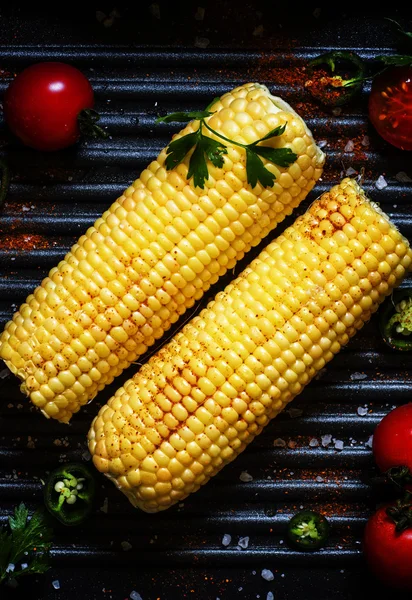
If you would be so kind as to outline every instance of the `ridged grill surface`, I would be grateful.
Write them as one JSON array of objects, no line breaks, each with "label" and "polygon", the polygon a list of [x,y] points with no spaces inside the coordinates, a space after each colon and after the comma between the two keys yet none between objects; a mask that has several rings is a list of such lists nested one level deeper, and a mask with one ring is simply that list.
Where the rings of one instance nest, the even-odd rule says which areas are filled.
[{"label": "ridged grill surface", "polygon": [[[360,547],[363,525],[379,499],[369,482],[375,472],[368,441],[377,423],[392,407],[410,400],[409,355],[396,355],[382,343],[375,317],[287,410],[275,419],[242,455],[199,492],[165,513],[149,516],[133,508],[114,486],[96,473],[98,492],[96,511],[84,527],[69,529],[56,525],[51,570],[41,581],[27,583],[31,598],[125,598],[135,589],[145,600],[265,598],[270,590],[276,599],[361,599],[382,589],[366,573]],[[3,326],[17,307],[78,238],[157,154],[175,130],[171,125],[155,125],[156,115],[177,110],[192,110],[206,106],[210,100],[244,81],[258,80],[299,110],[300,90],[282,78],[281,71],[300,67],[325,48],[307,45],[288,48],[287,52],[267,50],[264,66],[258,38],[252,40],[256,50],[222,49],[164,48],[111,45],[46,45],[40,37],[32,44],[0,45],[0,66],[11,74],[38,60],[64,60],[84,70],[94,86],[103,124],[112,134],[108,141],[87,141],[75,148],[52,154],[37,153],[13,143],[0,149],[0,156],[8,156],[13,175],[9,198],[0,215],[0,322]],[[0,524],[5,524],[15,505],[23,500],[30,508],[42,503],[42,479],[61,462],[86,459],[86,432],[100,407],[135,370],[127,371],[72,420],[70,427],[46,420],[20,393],[14,377],[0,379]],[[319,195],[334,184],[348,167],[365,168],[364,188],[389,215],[405,236],[412,240],[411,184],[398,182],[394,175],[403,170],[412,177],[410,155],[389,147],[376,136],[367,120],[367,84],[364,92],[352,106],[336,116],[320,111],[301,112],[317,141],[325,140],[327,159],[323,178],[300,208],[276,230],[278,234]],[[327,548],[309,555],[290,550],[285,540],[285,522],[299,507],[319,509],[331,518],[332,535]],[[355,38],[349,27],[341,32],[341,46],[367,47],[359,52],[367,59],[382,51],[376,24]],[[368,135],[371,144],[351,154],[343,152],[347,141]],[[198,310],[234,276],[232,272],[212,288]],[[322,435],[343,441],[343,450],[322,446]],[[238,274],[267,243],[251,251],[235,269]],[[268,583],[260,575],[263,568],[272,569],[275,579]],[[378,191],[374,183],[383,173],[389,186]],[[250,536],[248,549],[237,548],[238,538]],[[228,548],[220,543],[225,532],[233,537]],[[0,81],[1,94],[11,78],[5,73]],[[254,479],[245,483],[238,478],[246,470]],[[269,63],[277,70],[276,81],[270,74]],[[357,408],[367,406],[368,413],[361,417]],[[127,552],[122,549],[123,540],[133,545]],[[59,592],[51,586],[54,580],[61,582]]]}]

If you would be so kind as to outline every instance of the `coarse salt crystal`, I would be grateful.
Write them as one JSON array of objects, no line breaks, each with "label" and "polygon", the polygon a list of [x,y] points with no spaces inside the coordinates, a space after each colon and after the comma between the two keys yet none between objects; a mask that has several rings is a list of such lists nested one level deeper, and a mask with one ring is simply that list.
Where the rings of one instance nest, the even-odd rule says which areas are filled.
[{"label": "coarse salt crystal", "polygon": [[270,590],[267,595],[266,600],[274,600],[274,596],[272,592]]},{"label": "coarse salt crystal", "polygon": [[286,441],[281,438],[278,438],[274,440],[273,445],[275,447],[285,447],[286,445]]},{"label": "coarse salt crystal", "polygon": [[21,565],[21,569],[24,570],[28,568],[28,563],[22,563]]},{"label": "coarse salt crystal", "polygon": [[242,471],[239,477],[239,479],[243,482],[249,482],[253,481],[253,477],[246,471]]},{"label": "coarse salt crystal", "polygon": [[368,409],[360,406],[360,407],[357,408],[357,412],[359,416],[364,416],[368,414]]},{"label": "coarse salt crystal", "polygon": [[53,588],[57,590],[61,589],[60,588],[60,581],[58,580],[54,580],[52,583]]},{"label": "coarse salt crystal", "polygon": [[321,437],[321,442],[323,447],[327,447],[332,441],[332,435],[328,434]]},{"label": "coarse salt crystal", "polygon": [[22,209],[22,211],[25,212],[30,211],[30,207],[24,206],[23,204]]},{"label": "coarse salt crystal", "polygon": [[345,175],[349,177],[356,174],[358,172],[352,167],[350,167],[346,170]]},{"label": "coarse salt crystal", "polygon": [[375,183],[375,187],[379,190],[381,190],[387,187],[388,185],[387,181],[385,179],[381,174],[376,181]]},{"label": "coarse salt crystal", "polygon": [[130,599],[133,600],[143,600],[140,594],[134,590],[130,593]]},{"label": "coarse salt crystal", "polygon": [[324,481],[324,478],[320,477],[322,476],[317,476],[316,478],[316,482],[320,482],[319,483]]},{"label": "coarse salt crystal", "polygon": [[7,368],[0,370],[0,379],[4,379],[7,378],[10,374],[10,373],[9,369],[5,369]]},{"label": "coarse salt crystal", "polygon": [[345,146],[344,151],[345,152],[353,152],[354,148],[354,142],[351,140],[349,140]]},{"label": "coarse salt crystal", "polygon": [[365,135],[362,140],[361,143],[364,147],[368,147],[370,144],[370,140],[368,136],[366,135]]},{"label": "coarse salt crystal", "polygon": [[223,546],[227,546],[231,543],[231,539],[232,539],[230,534],[224,534],[221,542]]},{"label": "coarse salt crystal", "polygon": [[6,569],[6,573],[14,572],[15,568],[15,564],[13,563],[9,563]]},{"label": "coarse salt crystal", "polygon": [[334,444],[334,448],[338,450],[343,450],[344,446],[344,442],[341,440],[336,440]]},{"label": "coarse salt crystal", "polygon": [[268,569],[263,569],[261,572],[261,577],[267,581],[273,581],[274,579],[274,575],[272,571]]},{"label": "coarse salt crystal", "polygon": [[359,380],[363,380],[367,378],[367,375],[363,373],[356,372],[350,375],[350,379],[354,381]]},{"label": "coarse salt crystal", "polygon": [[400,172],[399,172],[395,175],[395,179],[399,182],[404,183],[411,183],[412,181],[412,179],[406,172],[402,171]]},{"label": "coarse salt crystal", "polygon": [[368,439],[366,443],[365,442],[365,446],[370,447],[368,448],[372,448],[373,442],[373,435],[371,435]]},{"label": "coarse salt crystal", "polygon": [[210,41],[208,38],[204,37],[196,37],[195,39],[194,46],[199,48],[204,49],[208,47],[210,43]]},{"label": "coarse salt crystal", "polygon": [[249,537],[247,536],[248,537],[243,537],[239,538],[238,545],[243,549],[247,549],[249,544]]},{"label": "coarse salt crystal", "polygon": [[317,143],[318,147],[322,149],[323,148],[327,146],[328,142],[326,140],[322,140]]},{"label": "coarse salt crystal", "polygon": [[311,447],[315,447],[319,446],[319,443],[317,439],[316,438],[312,438],[309,442],[309,446]]}]

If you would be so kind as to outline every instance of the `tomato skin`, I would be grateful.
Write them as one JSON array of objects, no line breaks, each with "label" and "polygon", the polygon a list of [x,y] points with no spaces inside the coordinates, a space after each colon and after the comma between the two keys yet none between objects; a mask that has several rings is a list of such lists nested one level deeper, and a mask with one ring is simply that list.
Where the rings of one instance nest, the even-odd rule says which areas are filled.
[{"label": "tomato skin", "polygon": [[376,513],[369,519],[365,529],[363,546],[365,557],[373,573],[381,580],[391,586],[399,588],[412,590],[412,529],[407,529],[399,533],[395,529],[395,524],[392,520],[386,513],[387,505],[378,509]]},{"label": "tomato skin", "polygon": [[407,466],[412,474],[412,402],[396,408],[386,415],[378,425],[375,430],[373,438],[373,452],[375,460],[379,468],[382,472],[386,472],[390,467]]},{"label": "tomato skin", "polygon": [[394,146],[404,150],[412,150],[412,67],[391,67],[374,79],[369,99],[369,118],[381,137]]},{"label": "tomato skin", "polygon": [[79,70],[67,64],[58,62],[43,62],[29,67],[20,73],[10,85],[6,92],[4,100],[4,110],[6,121],[11,130],[26,145],[39,150],[51,151],[61,149],[72,145],[79,139],[80,133],[77,118],[80,111],[94,106],[94,94],[89,81]]}]

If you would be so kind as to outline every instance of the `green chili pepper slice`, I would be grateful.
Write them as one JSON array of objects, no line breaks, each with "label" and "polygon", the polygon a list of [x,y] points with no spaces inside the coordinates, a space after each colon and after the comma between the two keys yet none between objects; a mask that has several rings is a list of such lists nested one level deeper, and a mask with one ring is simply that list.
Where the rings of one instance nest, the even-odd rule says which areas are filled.
[{"label": "green chili pepper slice", "polygon": [[95,481],[88,467],[80,463],[67,463],[50,473],[44,489],[44,498],[46,507],[52,515],[65,525],[70,526],[74,526],[81,523],[85,520],[92,510],[95,493]]},{"label": "green chili pepper slice", "polygon": [[312,511],[307,510],[298,513],[289,520],[287,531],[287,536],[290,544],[293,548],[304,551],[311,551],[316,550],[324,546],[329,536],[329,532],[330,528],[328,520],[322,514]]},{"label": "green chili pepper slice", "polygon": [[412,288],[406,288],[393,291],[392,295],[386,301],[380,311],[379,323],[381,334],[385,342],[393,349],[401,351],[412,351]]},{"label": "green chili pepper slice", "polygon": [[[324,104],[330,106],[340,106],[345,104],[350,101],[355,94],[361,90],[366,68],[364,62],[359,55],[353,52],[345,51],[332,51],[321,55],[309,62],[308,69],[310,75],[314,75],[315,71],[315,67],[326,65],[333,75],[329,76],[325,76],[318,78],[308,79],[305,86],[312,95],[318,100]],[[353,71],[353,76],[345,79],[340,75],[336,73],[338,63],[340,71],[345,65]]]}]

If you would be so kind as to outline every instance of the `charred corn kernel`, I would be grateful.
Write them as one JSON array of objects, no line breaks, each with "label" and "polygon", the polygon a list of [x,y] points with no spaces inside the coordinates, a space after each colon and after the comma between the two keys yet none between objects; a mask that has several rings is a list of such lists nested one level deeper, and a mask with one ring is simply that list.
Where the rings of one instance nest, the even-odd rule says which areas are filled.
[{"label": "charred corn kernel", "polygon": [[[287,168],[276,167],[277,179],[272,189],[264,189],[259,183],[253,190],[247,182],[244,150],[229,146],[222,170],[209,163],[210,177],[203,190],[194,187],[193,180],[187,180],[189,158],[168,173],[164,166],[166,151],[161,154],[87,232],[27,300],[6,327],[0,338],[0,356],[11,370],[23,380],[22,389],[46,416],[65,422],[144,352],[214,283],[293,210],[306,196],[321,175],[324,158],[304,123],[291,107],[258,84],[246,84],[225,95],[213,105],[210,124],[219,132],[242,143],[251,142],[267,134],[273,127],[269,118],[275,118],[277,124],[287,123],[285,134],[267,141],[267,146],[292,147],[298,154],[297,164]],[[216,375],[200,383],[196,401],[214,392],[221,378]],[[74,382],[68,373],[76,363],[84,375]],[[199,122],[192,122],[175,139],[197,130]],[[147,481],[142,481],[147,499],[152,498],[153,492]],[[181,398],[170,392],[165,395],[173,402],[180,402]],[[285,199],[282,195],[286,187],[293,192]],[[53,383],[47,379],[51,364]],[[63,356],[65,361],[55,361],[56,354]],[[372,252],[367,262],[378,259]],[[95,361],[88,355],[93,349]],[[302,163],[307,171],[302,175]]]},{"label": "charred corn kernel", "polygon": [[[412,253],[406,241],[377,206],[370,202],[355,181],[346,179],[312,204],[308,211],[263,251],[257,259],[159,352],[101,409],[89,432],[89,447],[95,466],[109,477],[134,505],[148,512],[163,510],[195,491],[245,448],[270,420],[286,406],[371,316],[412,264]],[[147,442],[153,432],[160,433],[159,442],[151,452],[152,478],[144,481],[145,463],[133,450]],[[163,401],[165,389],[175,388],[177,397],[186,396],[167,408]],[[124,439],[130,439],[132,452],[139,464],[128,465],[128,453],[123,454],[121,449]],[[148,422],[147,414],[159,405],[166,413]],[[348,246],[358,241],[363,251],[356,260]],[[373,243],[366,249],[364,231],[373,228]],[[180,422],[167,430],[167,414],[175,415]],[[337,241],[341,253],[337,255],[335,246],[323,243],[333,239]],[[347,219],[351,219],[350,236],[341,235],[348,224]],[[317,231],[321,220],[326,233],[318,238]],[[116,418],[125,414],[126,424]],[[259,106],[252,107],[251,113],[259,112]],[[383,287],[379,273],[386,279]]]}]

